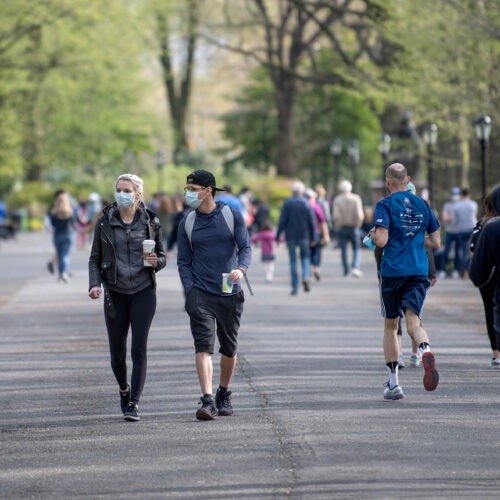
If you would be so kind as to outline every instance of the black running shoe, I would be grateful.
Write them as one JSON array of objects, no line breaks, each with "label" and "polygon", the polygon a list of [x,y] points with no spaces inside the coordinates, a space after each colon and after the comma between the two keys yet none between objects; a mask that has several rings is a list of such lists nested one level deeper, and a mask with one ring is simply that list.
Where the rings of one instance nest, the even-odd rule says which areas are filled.
[{"label": "black running shoe", "polygon": [[122,412],[124,415],[126,411],[129,404],[130,394],[130,386],[128,383],[127,386],[128,390],[125,392],[119,391],[120,395],[120,403]]},{"label": "black running shoe", "polygon": [[222,392],[219,387],[216,394],[215,401],[219,417],[220,416],[232,416],[234,412],[231,403],[231,391],[227,391]]},{"label": "black running shoe", "polygon": [[196,418],[200,420],[214,420],[218,414],[214,399],[212,395],[207,394],[200,398],[201,407],[197,410],[196,414]]},{"label": "black running shoe", "polygon": [[310,290],[310,285],[308,280],[303,280],[303,284],[304,292],[309,292]]},{"label": "black running shoe", "polygon": [[127,408],[125,412],[124,413],[124,419],[128,421],[139,421],[140,419],[138,412],[138,405],[135,403],[129,403]]}]

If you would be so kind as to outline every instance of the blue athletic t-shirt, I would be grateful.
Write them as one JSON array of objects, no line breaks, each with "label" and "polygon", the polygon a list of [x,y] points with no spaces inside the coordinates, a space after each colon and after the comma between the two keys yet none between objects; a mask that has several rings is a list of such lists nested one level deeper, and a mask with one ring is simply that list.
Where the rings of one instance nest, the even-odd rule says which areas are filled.
[{"label": "blue athletic t-shirt", "polygon": [[438,230],[440,226],[434,214],[424,200],[411,192],[406,191],[394,193],[378,202],[375,208],[375,227],[381,226],[389,230],[388,244],[385,246],[380,271],[381,276],[393,277],[417,275],[428,275],[428,262],[424,240],[426,232],[430,234]]}]

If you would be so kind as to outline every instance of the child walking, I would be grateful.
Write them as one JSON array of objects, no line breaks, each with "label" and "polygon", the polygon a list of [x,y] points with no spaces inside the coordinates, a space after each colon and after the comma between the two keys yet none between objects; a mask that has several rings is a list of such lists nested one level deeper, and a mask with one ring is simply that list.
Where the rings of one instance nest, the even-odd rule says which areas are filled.
[{"label": "child walking", "polygon": [[250,239],[252,243],[260,243],[261,247],[261,260],[263,264],[265,272],[265,281],[270,284],[273,280],[274,274],[275,246],[275,234],[271,221],[266,221],[262,226],[261,230]]}]

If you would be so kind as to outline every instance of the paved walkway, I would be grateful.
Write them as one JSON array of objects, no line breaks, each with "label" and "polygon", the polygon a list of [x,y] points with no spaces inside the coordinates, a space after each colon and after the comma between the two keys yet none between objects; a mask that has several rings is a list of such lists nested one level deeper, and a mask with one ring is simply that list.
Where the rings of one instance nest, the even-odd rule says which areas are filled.
[{"label": "paved walkway", "polygon": [[[408,398],[399,402],[383,402],[382,391],[386,375],[381,348],[382,330],[373,257],[367,249],[362,255],[365,277],[361,280],[341,277],[338,250],[328,249],[324,254],[323,277],[309,293],[290,298],[287,258],[280,247],[275,283],[265,285],[258,251],[250,275],[256,296],[247,298],[241,333],[239,362],[232,387],[235,417],[200,423],[194,418],[199,392],[194,366],[192,344],[174,260],[158,276],[158,311],[150,333],[148,378],[141,402],[139,423],[124,422],[120,416],[117,392],[109,364],[101,302],[87,298],[87,250],[73,252],[73,278],[69,284],[58,283],[45,267],[52,248],[47,233],[21,234],[17,240],[0,243],[0,354],[1,418],[0,498],[176,498],[273,499],[498,498],[500,494],[499,385],[500,371],[489,367],[490,355],[479,294],[468,281],[441,280],[428,296],[424,320],[436,355],[441,380],[437,391],[427,394],[422,387],[423,370],[404,368],[399,379]],[[404,346],[408,354],[409,339],[405,335]],[[216,377],[218,356],[214,356]]]}]

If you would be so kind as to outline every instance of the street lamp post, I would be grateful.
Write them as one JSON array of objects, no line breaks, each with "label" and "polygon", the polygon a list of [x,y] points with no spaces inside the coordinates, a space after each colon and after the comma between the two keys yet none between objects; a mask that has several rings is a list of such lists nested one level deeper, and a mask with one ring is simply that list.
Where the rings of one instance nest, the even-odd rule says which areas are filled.
[{"label": "street lamp post", "polygon": [[334,138],[330,145],[330,151],[333,157],[334,162],[333,169],[333,188],[332,193],[336,193],[338,183],[340,168],[340,156],[342,152],[342,141],[338,138]]},{"label": "street lamp post", "polygon": [[388,160],[388,158],[391,146],[391,136],[386,133],[382,133],[379,144],[378,149],[380,154],[382,158],[382,175],[381,177],[383,182],[385,183],[385,172]]},{"label": "street lamp post", "polygon": [[157,167],[158,173],[158,192],[162,192],[163,184],[163,168],[166,162],[166,157],[164,152],[162,151],[157,151],[156,156]]},{"label": "street lamp post", "polygon": [[437,142],[438,132],[438,126],[434,123],[427,123],[424,127],[422,133],[422,138],[427,147],[427,163],[428,167],[427,172],[427,176],[429,193],[429,197],[430,203],[435,205],[434,194],[433,169],[433,149]]},{"label": "street lamp post", "polygon": [[482,199],[484,201],[486,194],[486,151],[491,131],[492,125],[491,118],[487,115],[481,115],[475,122],[475,128],[476,136],[479,141],[481,149],[481,177]]},{"label": "street lamp post", "polygon": [[352,179],[353,191],[356,192],[358,191],[358,172],[357,172],[360,159],[360,151],[359,144],[358,140],[351,140],[348,147],[348,154],[351,160],[352,168]]}]

